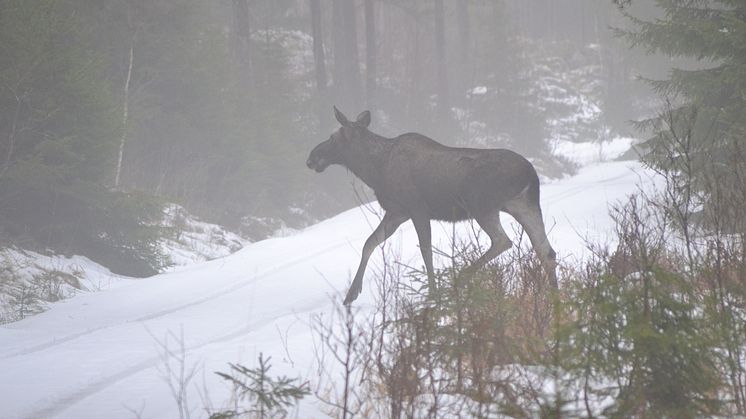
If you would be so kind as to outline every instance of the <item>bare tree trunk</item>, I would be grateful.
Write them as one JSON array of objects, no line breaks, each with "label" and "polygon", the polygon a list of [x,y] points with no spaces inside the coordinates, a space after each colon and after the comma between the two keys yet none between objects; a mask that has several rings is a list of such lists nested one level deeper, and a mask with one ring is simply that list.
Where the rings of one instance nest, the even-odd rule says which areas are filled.
[{"label": "bare tree trunk", "polygon": [[347,79],[347,75],[344,64],[345,55],[344,40],[345,32],[344,28],[345,24],[342,11],[342,5],[346,0],[333,0],[332,34],[333,54],[333,80],[336,96],[339,98],[348,85]]},{"label": "bare tree trunk", "polygon": [[444,11],[443,0],[434,0],[435,38],[436,62],[437,85],[436,90],[438,97],[437,111],[440,118],[448,118],[450,106],[449,99],[448,78],[446,68],[445,43]]},{"label": "bare tree trunk", "polygon": [[[251,49],[249,11],[249,5],[248,0],[233,0],[232,6],[233,14],[233,50],[234,58],[238,66],[240,86],[246,97],[253,98],[255,95],[247,94],[252,85],[253,75],[251,57]],[[252,103],[247,104],[251,107]]]},{"label": "bare tree trunk", "polygon": [[457,22],[458,28],[460,49],[459,54],[459,62],[457,68],[460,71],[456,77],[456,87],[457,91],[462,93],[457,96],[458,100],[463,100],[462,94],[472,81],[472,68],[470,60],[471,32],[469,16],[469,0],[459,0],[457,6]]},{"label": "bare tree trunk", "polygon": [[471,31],[469,20],[469,0],[459,0],[457,8],[458,12],[458,19],[459,39],[461,47],[460,54],[461,65],[465,67],[469,60]]},{"label": "bare tree trunk", "polygon": [[365,0],[365,18],[366,40],[366,94],[367,108],[372,111],[375,107],[377,62],[377,46],[375,24],[375,14],[373,0]]},{"label": "bare tree trunk", "polygon": [[409,84],[407,102],[407,116],[409,120],[414,122],[416,127],[423,122],[421,119],[421,113],[424,106],[422,98],[421,86],[420,82],[422,77],[421,71],[420,30],[420,22],[419,17],[415,17],[414,22],[409,29],[409,33],[411,37],[409,56],[408,65],[409,63]]},{"label": "bare tree trunk", "polygon": [[22,101],[20,97],[13,91],[15,98],[16,102],[16,106],[10,132],[8,136],[8,148],[4,165],[3,169],[0,172],[0,178],[9,169],[14,151],[15,145],[15,139],[17,131],[17,122],[19,117]]},{"label": "bare tree trunk", "polygon": [[334,0],[333,5],[333,23],[335,83],[337,99],[343,107],[357,111],[361,105],[361,81],[358,48],[357,43],[357,30],[354,0]]},{"label": "bare tree trunk", "polygon": [[346,61],[351,83],[350,87],[351,105],[355,112],[361,109],[362,104],[361,97],[362,90],[360,65],[358,48],[357,25],[354,0],[345,0],[344,17],[346,24],[346,49],[348,52],[348,57]]},{"label": "bare tree trunk", "polygon": [[311,16],[311,26],[313,42],[313,52],[315,67],[315,74],[318,93],[321,93],[325,91],[327,86],[327,79],[324,48],[323,45],[323,37],[321,19],[321,7],[320,0],[309,0]]},{"label": "bare tree trunk", "polygon": [[321,5],[320,0],[309,0],[309,4],[311,17],[311,30],[313,41],[313,52],[315,68],[315,74],[318,98],[317,96],[316,110],[318,115],[320,132],[327,132],[325,121],[329,120],[324,116],[328,113],[327,92],[327,86],[328,82],[327,78],[325,56],[323,42],[322,20]]},{"label": "bare tree trunk", "polygon": [[136,30],[130,41],[128,65],[127,73],[125,78],[123,104],[121,133],[116,171],[114,183],[114,188],[117,189],[120,187],[120,183],[124,150],[127,138],[129,115],[129,103],[130,85],[134,61],[134,46],[137,34]]}]

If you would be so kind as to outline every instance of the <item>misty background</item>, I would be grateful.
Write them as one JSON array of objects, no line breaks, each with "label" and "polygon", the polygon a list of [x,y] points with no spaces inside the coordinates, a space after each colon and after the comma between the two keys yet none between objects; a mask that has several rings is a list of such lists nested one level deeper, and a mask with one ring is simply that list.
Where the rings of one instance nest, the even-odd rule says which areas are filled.
[{"label": "misty background", "polygon": [[[0,384],[2,417],[464,417],[746,417],[746,39],[746,1],[735,0],[0,0]],[[309,151],[338,128],[331,109],[334,104],[352,119],[366,108],[372,111],[372,131],[390,137],[414,130],[450,146],[510,148],[526,156],[540,173],[543,217],[559,264],[555,288],[517,225],[503,219],[514,246],[477,272],[464,269],[484,254],[486,239],[473,223],[435,224],[436,287],[423,271],[414,226],[407,223],[375,252],[360,299],[351,307],[341,303],[379,210],[366,186],[340,166],[318,174],[305,167]]]},{"label": "misty background", "polygon": [[447,0],[228,0],[26,1],[0,1],[0,239],[3,245],[68,255],[82,254],[118,273],[139,276],[154,274],[171,263],[157,243],[165,237],[179,236],[180,215],[163,222],[170,208],[218,224],[250,241],[260,240],[287,228],[300,228],[372,198],[359,181],[338,166],[318,176],[304,166],[309,150],[337,128],[331,109],[335,105],[352,117],[366,108],[373,112],[372,130],[388,137],[415,130],[447,145],[511,148],[531,158],[541,175],[552,179],[574,171],[574,163],[552,152],[558,142],[601,142],[616,136],[640,136],[629,121],[652,116],[661,102],[648,84],[638,78],[666,78],[671,67],[687,62],[645,52],[614,34],[634,24],[624,13],[649,19],[662,13],[649,1],[635,2],[622,10],[611,1],[585,0]]}]

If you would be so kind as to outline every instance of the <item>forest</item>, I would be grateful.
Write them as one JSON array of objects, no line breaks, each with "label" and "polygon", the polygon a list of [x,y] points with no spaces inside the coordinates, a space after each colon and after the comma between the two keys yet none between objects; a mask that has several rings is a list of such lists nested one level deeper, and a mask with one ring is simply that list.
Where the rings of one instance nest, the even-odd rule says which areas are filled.
[{"label": "forest", "polygon": [[[725,417],[746,414],[746,5],[741,0],[0,0],[0,249],[83,256],[121,276],[145,278],[168,270],[175,262],[162,243],[187,235],[186,226],[198,219],[235,235],[237,244],[293,233],[375,198],[361,181],[339,166],[316,175],[305,164],[310,150],[337,129],[333,105],[351,116],[371,110],[373,131],[387,137],[417,131],[451,147],[508,148],[528,157],[545,184],[575,176],[586,164],[563,151],[592,145],[600,150],[626,138],[620,159],[637,160],[660,179],[658,192],[609,203],[615,230],[606,243],[588,242],[592,257],[582,261],[560,260],[560,290],[546,288],[536,257],[518,248],[467,279],[455,273],[479,255],[481,243],[454,245],[439,271],[436,306],[427,303],[423,272],[417,266],[404,273],[389,255],[377,274],[378,294],[366,321],[353,310],[335,305],[335,315],[312,323],[323,348],[333,353],[346,372],[344,388],[292,387],[293,380],[281,381],[276,390],[286,396],[236,396],[268,371],[266,358],[256,370],[231,363],[231,373],[218,374],[233,386],[235,398],[253,403],[248,409],[211,412],[210,417],[282,417],[294,403],[311,393],[326,403],[331,417]],[[18,280],[12,257],[0,255],[0,303],[21,307],[61,298],[47,288]],[[44,310],[40,308],[0,317],[1,324]],[[559,391],[546,391],[548,379]]]},{"label": "forest", "polygon": [[[298,228],[356,204],[360,199],[349,191],[351,179],[338,170],[319,179],[308,175],[304,163],[309,150],[333,131],[332,104],[353,115],[367,108],[374,112],[377,131],[387,136],[416,130],[449,145],[506,146],[539,159],[546,174],[555,177],[571,169],[550,155],[545,139],[565,135],[572,141],[609,136],[611,131],[630,132],[627,121],[641,116],[647,87],[635,81],[637,68],[656,68],[642,53],[633,53],[611,33],[610,26],[625,20],[613,4],[577,0],[569,7],[531,5],[518,1],[365,1],[222,1],[209,4],[195,0],[124,1],[120,2],[46,0],[33,2],[2,1],[1,129],[0,238],[26,248],[83,255],[130,276],[152,274],[168,263],[154,244],[169,231],[157,230],[164,203],[177,203],[191,213],[255,240],[263,238],[282,225]],[[583,107],[587,117],[571,121],[575,106]],[[579,89],[591,103],[577,103]]]}]

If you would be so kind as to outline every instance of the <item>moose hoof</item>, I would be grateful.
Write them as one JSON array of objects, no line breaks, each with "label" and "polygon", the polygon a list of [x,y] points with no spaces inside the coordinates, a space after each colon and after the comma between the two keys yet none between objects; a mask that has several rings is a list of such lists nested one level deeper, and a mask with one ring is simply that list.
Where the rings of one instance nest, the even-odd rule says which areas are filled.
[{"label": "moose hoof", "polygon": [[362,287],[358,285],[353,283],[348,292],[343,303],[346,306],[350,305],[353,301],[357,299],[357,298],[361,292]]}]

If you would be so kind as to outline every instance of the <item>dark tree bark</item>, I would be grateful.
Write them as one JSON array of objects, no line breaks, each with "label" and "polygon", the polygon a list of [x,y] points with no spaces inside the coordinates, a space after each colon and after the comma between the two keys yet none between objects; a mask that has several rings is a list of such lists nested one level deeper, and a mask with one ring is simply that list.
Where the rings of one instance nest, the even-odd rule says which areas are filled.
[{"label": "dark tree bark", "polygon": [[[233,34],[233,53],[239,76],[240,89],[247,94],[252,85],[253,76],[251,56],[249,9],[248,0],[232,0],[233,22],[233,26],[232,30]],[[255,95],[247,95],[247,97],[252,97]]]},{"label": "dark tree bark", "polygon": [[409,85],[407,91],[407,116],[408,120],[414,123],[416,128],[423,123],[422,118],[422,112],[424,108],[424,100],[421,86],[422,72],[422,66],[421,62],[422,56],[420,45],[420,17],[415,15],[413,25],[409,25],[407,32],[411,40],[409,43],[410,49],[408,52],[409,59],[407,60]]},{"label": "dark tree bark", "polygon": [[361,105],[361,81],[358,48],[357,43],[357,28],[355,16],[354,0],[333,0],[333,14],[334,76],[336,99],[340,105],[346,109],[357,111]]},{"label": "dark tree bark", "polygon": [[459,39],[461,48],[460,49],[460,58],[462,66],[466,67],[466,64],[469,62],[471,37],[471,30],[469,20],[469,0],[459,0],[457,8],[458,14],[458,19]]},{"label": "dark tree bark", "polygon": [[448,79],[446,65],[445,40],[444,9],[443,0],[434,0],[435,38],[436,62],[436,67],[437,83],[436,90],[438,98],[437,111],[440,118],[448,118],[450,106],[449,97]]},{"label": "dark tree bark", "polygon": [[315,74],[317,89],[316,111],[318,116],[320,132],[327,132],[329,106],[328,102],[327,85],[328,83],[326,69],[326,62],[323,41],[322,20],[321,5],[320,0],[309,0],[311,19],[311,30],[313,41],[313,52],[315,68]]},{"label": "dark tree bark", "polygon": [[346,78],[347,74],[344,70],[344,60],[345,56],[344,43],[344,22],[342,10],[343,4],[346,0],[333,0],[332,6],[333,10],[332,25],[333,70],[333,81],[337,96],[340,95],[339,91],[344,89],[347,84]]},{"label": "dark tree bark", "polygon": [[458,92],[463,92],[472,81],[472,71],[470,51],[471,39],[471,30],[469,16],[469,0],[459,0],[457,6],[457,22],[459,38],[459,62],[457,67],[459,71],[456,77],[456,87]]},{"label": "dark tree bark", "polygon": [[373,0],[365,0],[365,19],[366,41],[366,94],[367,108],[372,111],[375,107],[376,95],[377,51],[377,43],[375,25],[375,12],[373,4]]},{"label": "dark tree bark", "polygon": [[323,45],[323,40],[321,18],[321,7],[320,0],[310,0],[311,24],[313,43],[313,51],[317,89],[319,93],[324,93],[327,86],[327,79],[324,48]]}]

